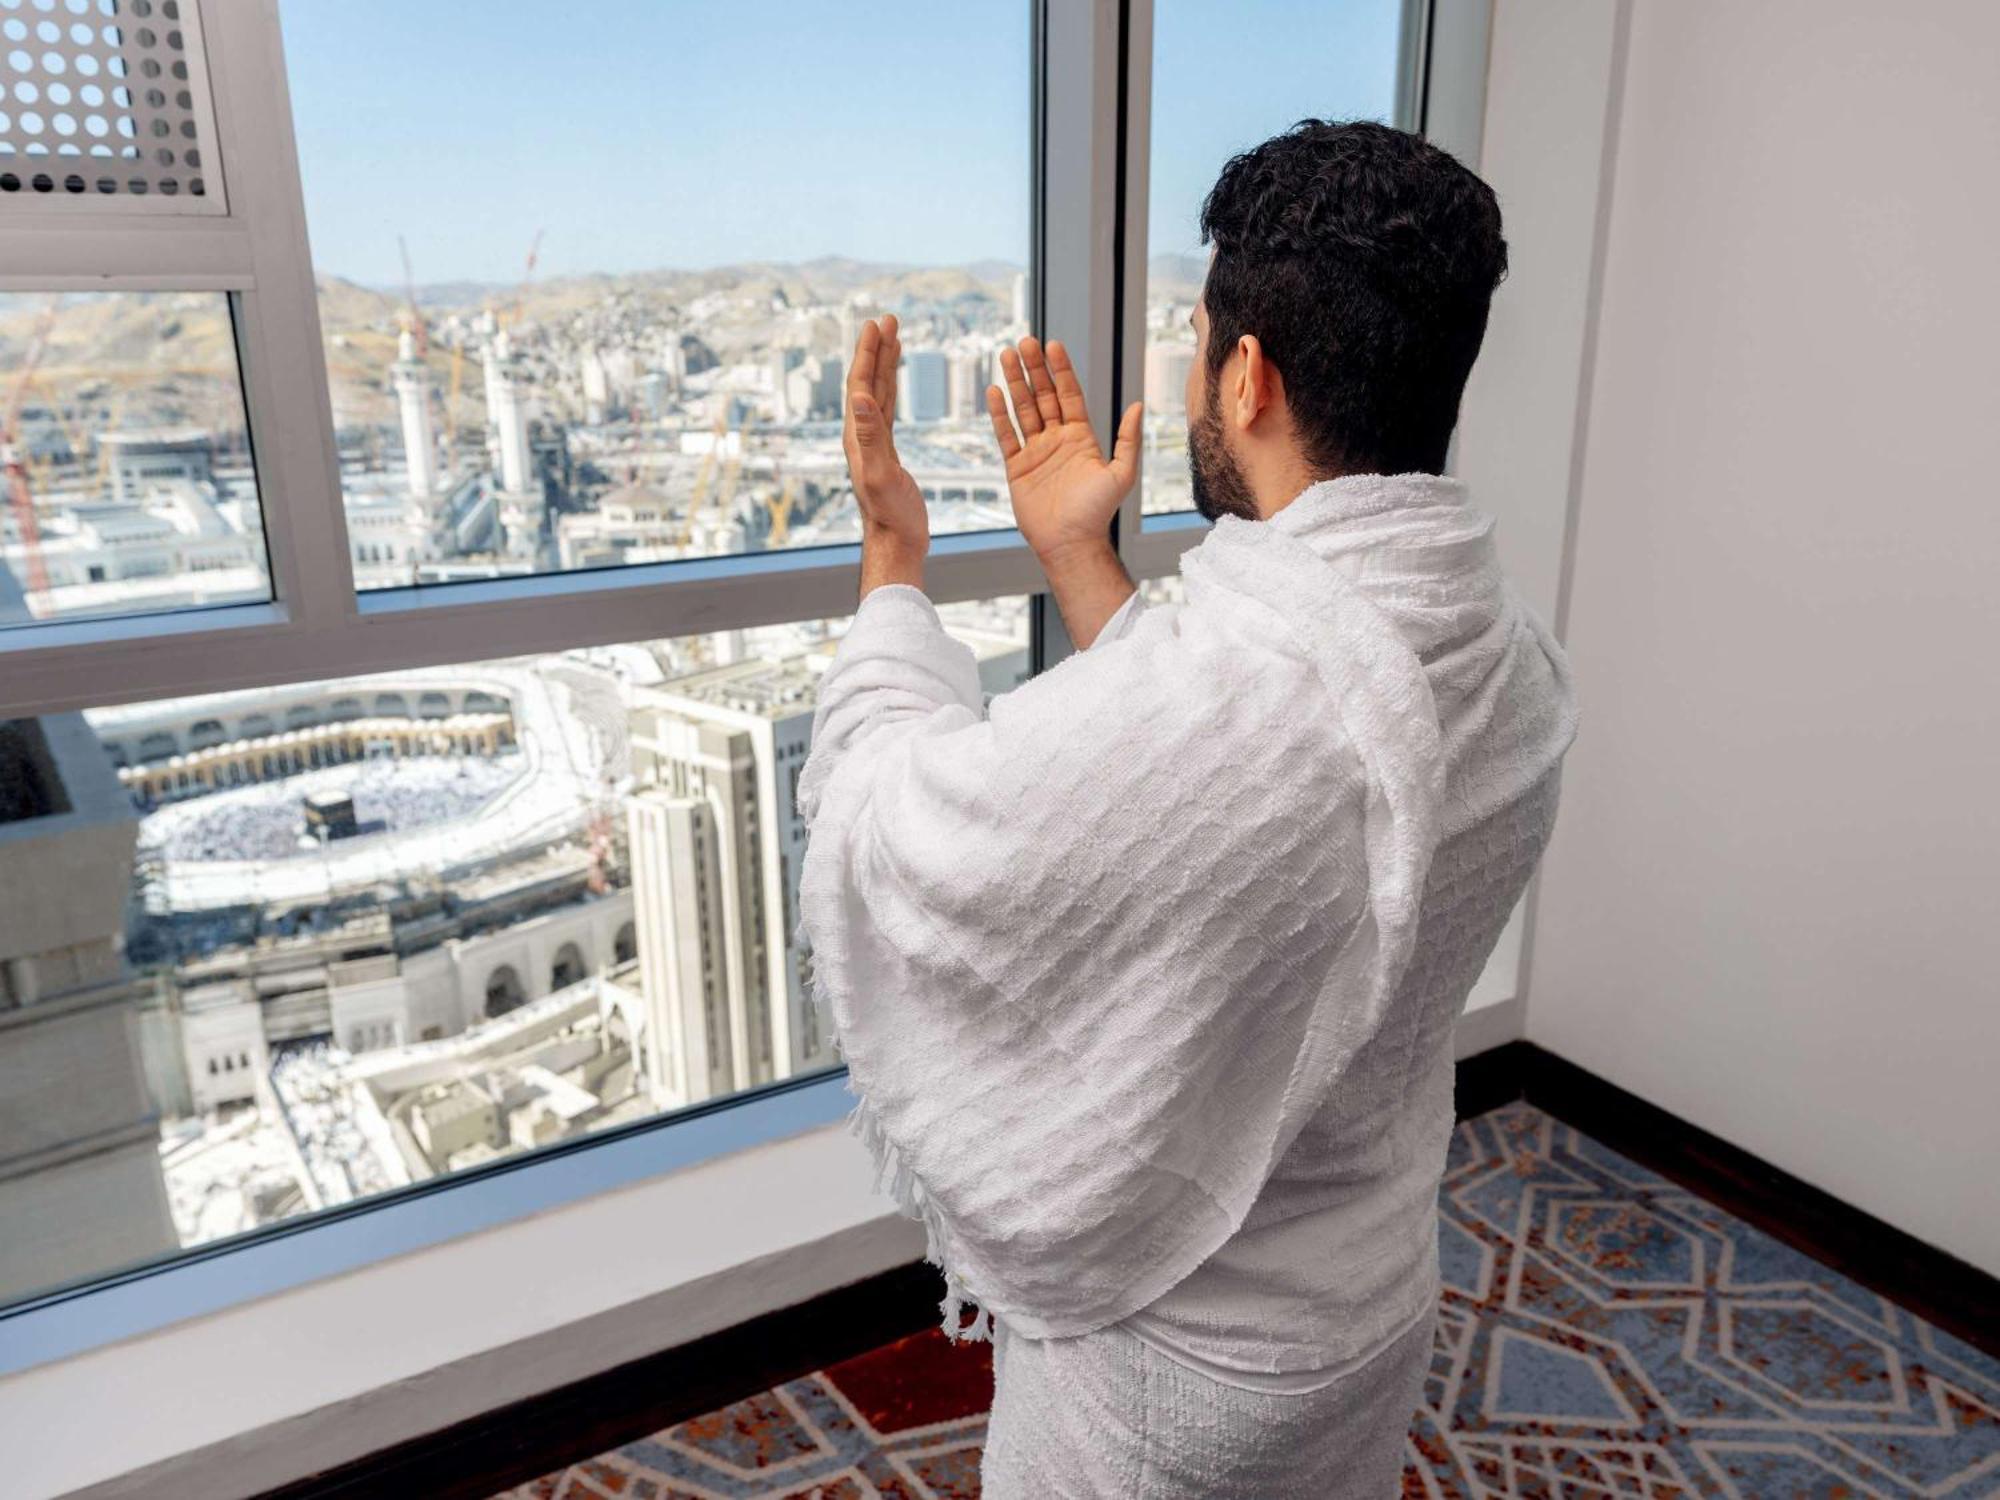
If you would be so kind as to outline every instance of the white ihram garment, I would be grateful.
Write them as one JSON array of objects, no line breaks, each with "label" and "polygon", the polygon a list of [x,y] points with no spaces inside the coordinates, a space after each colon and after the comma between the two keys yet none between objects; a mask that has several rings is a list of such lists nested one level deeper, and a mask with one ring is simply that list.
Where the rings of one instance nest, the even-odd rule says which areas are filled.
[{"label": "white ihram garment", "polygon": [[[1450,1028],[1547,840],[1575,712],[1563,655],[1503,583],[1485,519],[1453,480],[1359,475],[1313,486],[1267,523],[1225,518],[1183,562],[1187,604],[1128,613],[1108,637],[983,710],[974,662],[917,590],[885,587],[866,598],[825,679],[799,801],[812,837],[801,878],[801,922],[814,950],[815,986],[861,1099],[856,1121],[945,1271],[951,1324],[963,1296],[1006,1330],[995,1419],[994,1494],[1067,1492],[1044,1463],[1008,1456],[1009,1408],[1055,1412],[1073,1382],[1133,1411],[1093,1459],[1147,1495],[1345,1494],[1327,1453],[1350,1453],[1355,1483],[1399,1437],[1364,1395],[1408,1381],[1407,1344],[1436,1297],[1435,1196],[1451,1125]],[[1231,1417],[1163,1467],[1163,1433],[1185,1430],[1186,1390],[1162,1411],[1133,1346],[1168,1360]],[[1328,1447],[1284,1438],[1286,1400],[1335,1424]]]}]

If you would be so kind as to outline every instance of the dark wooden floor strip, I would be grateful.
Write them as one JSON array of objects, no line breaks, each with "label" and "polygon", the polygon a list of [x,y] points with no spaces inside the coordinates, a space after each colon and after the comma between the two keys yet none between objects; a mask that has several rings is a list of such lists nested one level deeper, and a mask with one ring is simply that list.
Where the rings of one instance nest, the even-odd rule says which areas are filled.
[{"label": "dark wooden floor strip", "polygon": [[538,1396],[534,1396],[268,1493],[263,1500],[479,1500],[485,1497],[935,1324],[943,1286],[938,1273],[926,1264],[912,1264]]}]

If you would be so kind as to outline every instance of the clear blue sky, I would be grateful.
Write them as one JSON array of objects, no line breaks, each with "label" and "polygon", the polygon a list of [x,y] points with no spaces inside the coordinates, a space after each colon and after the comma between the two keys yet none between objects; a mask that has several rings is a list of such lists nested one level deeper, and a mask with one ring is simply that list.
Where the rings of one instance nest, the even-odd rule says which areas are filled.
[{"label": "clear blue sky", "polygon": [[1229,157],[1306,117],[1389,120],[1393,113],[1400,6],[1397,0],[1156,0],[1149,248],[1152,253],[1199,253],[1198,205]]},{"label": "clear blue sky", "polygon": [[[546,229],[538,276],[840,255],[921,265],[1027,259],[1029,89],[1027,0],[873,0],[864,6],[807,0],[580,0],[561,8],[522,0],[283,0],[282,16],[315,263],[321,271],[381,286],[401,282],[396,236],[405,235],[419,282],[517,280],[534,231]],[[1158,0],[1152,225],[1155,250],[1194,250],[1193,210],[1226,155],[1307,113],[1387,117],[1393,90],[1396,0]]]}]

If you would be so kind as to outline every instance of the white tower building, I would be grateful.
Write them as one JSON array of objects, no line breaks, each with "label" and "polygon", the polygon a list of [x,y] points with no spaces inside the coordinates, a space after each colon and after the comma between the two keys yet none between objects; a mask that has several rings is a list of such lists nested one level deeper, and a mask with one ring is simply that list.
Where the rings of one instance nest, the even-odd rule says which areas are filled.
[{"label": "white tower building", "polygon": [[414,499],[427,499],[437,486],[436,458],[429,403],[429,372],[417,357],[414,330],[405,327],[399,339],[398,359],[391,368],[391,380],[399,402],[409,492]]},{"label": "white tower building", "polygon": [[499,342],[499,323],[492,311],[483,311],[475,321],[474,328],[482,349],[481,368],[484,401],[488,417],[486,437],[489,464],[496,471],[500,465],[498,434],[493,419],[498,404],[499,360],[496,350]]},{"label": "white tower building", "polygon": [[989,381],[990,352],[980,349],[960,349],[951,355],[949,361],[949,412],[954,418],[975,419],[986,414],[985,392]]},{"label": "white tower building", "polygon": [[936,350],[914,350],[905,354],[898,372],[898,417],[909,422],[932,422],[944,418],[949,412],[948,364],[944,354]]},{"label": "white tower building", "polygon": [[[823,1034],[809,994],[810,954],[797,929],[798,887],[807,839],[795,794],[810,742],[825,647],[775,661],[748,654],[739,636],[723,652],[737,660],[636,693],[630,719],[632,770],[639,788],[627,802],[640,983],[646,1014],[647,1074],[664,1099],[679,1105],[812,1070],[833,1062],[832,1037]],[[987,631],[959,631],[978,659],[981,685],[990,692],[1010,690],[1028,676],[1024,642]]]},{"label": "white tower building", "polygon": [[513,360],[508,335],[503,331],[495,335],[489,346],[487,364],[487,391],[490,421],[495,435],[502,490],[511,493],[524,493],[530,488],[531,463],[526,418],[519,388],[519,371]]}]

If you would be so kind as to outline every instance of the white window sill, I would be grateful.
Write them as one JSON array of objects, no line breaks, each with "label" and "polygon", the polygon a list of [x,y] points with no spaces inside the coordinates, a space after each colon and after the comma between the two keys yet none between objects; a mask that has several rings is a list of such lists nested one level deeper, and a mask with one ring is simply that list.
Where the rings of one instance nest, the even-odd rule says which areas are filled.
[{"label": "white window sill", "polygon": [[[177,1322],[62,1357],[52,1351],[129,1309],[89,1305],[102,1291],[44,1310],[41,1329],[0,1326],[0,1352],[19,1367],[35,1338],[49,1357],[0,1380],[0,1450],[9,1454],[8,1495],[27,1500],[100,1484],[102,1495],[172,1493],[162,1465],[202,1474],[194,1489],[210,1500],[246,1495],[659,1349],[696,1338],[919,1257],[922,1233],[873,1192],[873,1165],[843,1125],[844,1079],[835,1077],[791,1096],[834,1120],[606,1190],[578,1180],[568,1199],[538,1211],[515,1203],[507,1221],[416,1248],[376,1244],[372,1260],[327,1275],[329,1255],[363,1249],[393,1216],[362,1214],[329,1229],[355,1228],[364,1241],[327,1248],[316,1230],[255,1248],[279,1252],[271,1290],[208,1312],[176,1306]],[[601,1178],[624,1141],[564,1158],[574,1177]],[[161,1276],[130,1282],[136,1296],[166,1297]],[[454,1369],[494,1355],[476,1380],[452,1379]],[[431,1197],[446,1206],[489,1185],[478,1183]],[[206,1262],[227,1278],[232,1255]],[[596,1325],[588,1339],[560,1335]]]}]

